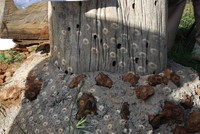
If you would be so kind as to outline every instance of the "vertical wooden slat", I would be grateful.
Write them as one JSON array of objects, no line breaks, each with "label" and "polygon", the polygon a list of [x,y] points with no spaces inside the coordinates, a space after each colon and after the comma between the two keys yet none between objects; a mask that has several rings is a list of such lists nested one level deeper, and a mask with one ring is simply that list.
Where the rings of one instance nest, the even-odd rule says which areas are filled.
[{"label": "vertical wooden slat", "polygon": [[1,0],[0,3],[0,35],[1,37],[1,33],[2,29],[1,31],[2,26],[3,18],[5,6],[5,0]]}]

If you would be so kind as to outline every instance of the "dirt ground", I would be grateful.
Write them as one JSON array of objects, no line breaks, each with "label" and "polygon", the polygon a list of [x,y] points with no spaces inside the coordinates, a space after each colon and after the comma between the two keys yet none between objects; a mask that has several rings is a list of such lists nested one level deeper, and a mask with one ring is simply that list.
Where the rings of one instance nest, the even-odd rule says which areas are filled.
[{"label": "dirt ground", "polygon": [[23,41],[16,41],[17,45],[18,43],[17,47],[10,50],[0,51],[0,86],[2,86],[6,84],[12,77],[15,71],[20,67],[21,63],[25,62],[29,56],[33,54],[34,53],[41,51],[41,53],[49,53],[50,49],[49,46],[50,48],[48,41],[36,41],[27,40]]}]

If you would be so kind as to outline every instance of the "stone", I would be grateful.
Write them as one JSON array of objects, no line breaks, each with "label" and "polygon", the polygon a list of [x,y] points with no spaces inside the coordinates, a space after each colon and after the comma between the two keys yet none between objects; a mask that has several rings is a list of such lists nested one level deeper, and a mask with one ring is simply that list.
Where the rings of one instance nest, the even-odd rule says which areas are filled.
[{"label": "stone", "polygon": [[1,75],[5,73],[7,68],[8,68],[8,64],[1,62],[0,63],[0,75]]},{"label": "stone", "polygon": [[163,76],[162,82],[163,84],[168,85],[169,78],[168,80],[167,78]]},{"label": "stone", "polygon": [[182,122],[184,119],[184,112],[182,108],[178,105],[176,105],[173,103],[169,101],[166,101],[164,106],[162,110],[159,114],[163,116],[163,118],[164,116],[167,122],[172,122],[170,121],[179,123]]},{"label": "stone", "polygon": [[32,101],[36,99],[38,94],[39,94],[40,90],[41,90],[42,82],[43,81],[37,80],[35,76],[28,76],[26,80],[25,87],[25,96],[28,100]]},{"label": "stone", "polygon": [[180,126],[176,126],[173,131],[173,134],[188,134],[186,129],[185,128]]},{"label": "stone", "polygon": [[0,78],[0,86],[2,86],[4,82],[4,80]]},{"label": "stone", "polygon": [[73,78],[69,85],[69,88],[73,88],[77,87],[80,82],[83,81],[86,76],[87,75],[82,74],[78,76],[74,78]]},{"label": "stone", "polygon": [[174,104],[174,103],[167,101],[166,101],[164,106],[161,112],[160,112],[156,115],[151,115],[147,116],[149,117],[149,122],[152,126],[155,129],[159,128],[160,125],[168,123],[180,123],[184,121],[184,114],[183,109],[179,106]]},{"label": "stone", "polygon": [[0,86],[3,85],[3,84],[5,81],[6,76],[4,75],[0,75]]},{"label": "stone", "polygon": [[121,109],[120,113],[121,119],[128,120],[130,115],[129,106],[128,102],[124,102]]},{"label": "stone", "polygon": [[113,81],[107,76],[109,75],[106,75],[102,72],[100,72],[95,78],[96,84],[100,86],[111,88],[113,84]]},{"label": "stone", "polygon": [[13,78],[11,76],[7,76],[5,79],[5,82],[7,82]]},{"label": "stone", "polygon": [[[6,70],[6,73],[9,72],[9,74],[7,74],[7,75],[13,76],[14,72],[16,72],[14,70],[17,70],[13,68],[9,68]],[[6,74],[5,75],[6,75]]]},{"label": "stone", "polygon": [[157,114],[159,115],[148,115],[150,125],[151,124],[153,128],[154,129],[160,128],[159,127],[161,124],[162,126],[162,117],[164,116]]},{"label": "stone", "polygon": [[123,81],[128,82],[133,86],[134,86],[139,82],[137,81],[141,78],[137,75],[132,73],[128,73],[124,75],[123,74],[122,79]]},{"label": "stone", "polygon": [[190,114],[186,120],[185,124],[185,128],[186,128],[188,132],[193,133],[200,132],[200,112],[194,112],[190,113]]},{"label": "stone", "polygon": [[175,85],[179,87],[180,85],[180,76],[176,75],[178,74],[172,73],[171,75],[171,79],[170,79]]},{"label": "stone", "polygon": [[194,102],[193,101],[194,97],[187,95],[189,94],[185,94],[181,97],[183,97],[180,102],[181,106],[182,106],[186,109],[191,109],[193,106]]},{"label": "stone", "polygon": [[25,47],[27,46],[21,46],[21,45],[13,49],[14,50],[18,52],[24,52],[22,53],[29,52],[29,50]]},{"label": "stone", "polygon": [[196,95],[200,96],[200,88],[197,88],[195,91]]},{"label": "stone", "polygon": [[4,80],[6,76],[4,75],[0,75],[0,79]]},{"label": "stone", "polygon": [[171,79],[171,75],[172,71],[171,69],[165,69],[163,73],[164,73],[164,77],[168,78],[166,79]]},{"label": "stone", "polygon": [[41,54],[48,53],[50,52],[50,44],[46,43],[44,43],[40,45],[36,48],[36,52],[41,52]]},{"label": "stone", "polygon": [[12,75],[12,73],[7,71],[7,73],[6,71],[4,75],[7,77],[11,77]]},{"label": "stone", "polygon": [[79,120],[86,117],[89,114],[97,115],[98,114],[97,111],[97,103],[96,98],[91,94],[93,93],[83,93],[83,95],[78,99],[77,103],[78,111],[76,115],[76,119]]},{"label": "stone", "polygon": [[168,79],[167,78],[157,74],[153,75],[148,76],[147,80],[149,85],[154,86],[159,85],[157,84],[162,84],[162,83],[166,85],[168,84]]},{"label": "stone", "polygon": [[173,70],[167,69],[164,71],[164,77],[165,77],[173,82],[176,86],[180,86],[180,76],[179,76],[172,71]]},{"label": "stone", "polygon": [[15,85],[10,87],[9,87],[0,92],[0,102],[7,108],[11,108],[9,107],[20,105],[21,101],[21,94],[23,89],[24,91],[24,88],[21,88]]},{"label": "stone", "polygon": [[136,86],[135,90],[137,98],[140,99],[145,100],[154,94],[154,90],[152,86],[148,85],[141,85],[137,87]]}]

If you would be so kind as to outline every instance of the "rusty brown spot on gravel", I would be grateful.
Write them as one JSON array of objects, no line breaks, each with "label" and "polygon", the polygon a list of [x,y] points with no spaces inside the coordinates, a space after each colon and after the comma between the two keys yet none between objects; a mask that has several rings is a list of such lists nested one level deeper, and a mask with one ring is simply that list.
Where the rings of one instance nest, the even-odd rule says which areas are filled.
[{"label": "rusty brown spot on gravel", "polygon": [[87,76],[83,74],[82,74],[78,76],[74,78],[73,78],[69,85],[69,88],[73,88],[77,87],[79,83],[83,80],[85,80],[83,79]]},{"label": "rusty brown spot on gravel", "polygon": [[43,82],[35,78],[37,77],[34,76],[28,76],[26,80],[25,87],[25,96],[28,100],[32,101],[36,99],[38,94],[39,94],[39,93],[41,89],[42,83]]},{"label": "rusty brown spot on gravel", "polygon": [[111,88],[113,84],[113,81],[106,75],[102,72],[100,73],[95,77],[95,82],[96,80],[97,85],[105,87]]},{"label": "rusty brown spot on gravel", "polygon": [[153,128],[155,129],[159,128],[160,125],[167,123],[180,123],[184,121],[184,114],[183,110],[179,105],[175,105],[174,103],[167,101],[166,100],[164,107],[163,107],[161,112],[160,112],[156,115],[149,115],[149,121]]},{"label": "rusty brown spot on gravel", "polygon": [[12,107],[13,106],[17,106],[21,104],[21,94],[23,89],[24,91],[24,88],[21,88],[15,85],[16,86],[14,86],[7,88],[0,92],[0,101],[3,105],[4,106],[8,108]]},{"label": "rusty brown spot on gravel", "polygon": [[187,119],[185,124],[185,128],[186,128],[188,132],[193,133],[200,132],[200,112],[194,112],[190,113],[190,114]]},{"label": "rusty brown spot on gravel", "polygon": [[173,131],[173,134],[188,134],[186,129],[184,127],[180,126],[176,126]]},{"label": "rusty brown spot on gravel", "polygon": [[172,71],[173,70],[167,69],[164,71],[164,77],[165,77],[173,82],[176,86],[180,86],[180,76],[179,76]]},{"label": "rusty brown spot on gravel", "polygon": [[154,94],[154,90],[152,86],[148,85],[141,85],[137,87],[136,86],[135,90],[137,98],[140,99],[145,100]]},{"label": "rusty brown spot on gravel", "polygon": [[128,102],[124,102],[121,109],[120,113],[121,119],[123,119],[128,120],[130,115],[129,106]]},{"label": "rusty brown spot on gravel", "polygon": [[159,85],[157,84],[162,84],[162,83],[166,85],[168,84],[168,79],[167,78],[162,76],[158,74],[156,74],[148,76],[147,81],[149,85],[154,86]]},{"label": "rusty brown spot on gravel", "polygon": [[124,75],[123,74],[122,79],[123,81],[128,82],[132,85],[133,85],[133,86],[137,84],[140,77],[137,75],[132,73],[128,73]]},{"label": "rusty brown spot on gravel", "polygon": [[181,97],[183,97],[180,102],[181,106],[182,106],[186,109],[189,109],[193,107],[194,101],[193,103],[194,97],[192,96],[187,95],[189,94],[185,94]]},{"label": "rusty brown spot on gravel", "polygon": [[86,117],[89,114],[97,115],[98,114],[97,111],[97,102],[95,98],[92,94],[93,93],[83,93],[83,95],[78,99],[77,103],[78,111],[76,115],[76,119],[79,120],[82,118]]}]

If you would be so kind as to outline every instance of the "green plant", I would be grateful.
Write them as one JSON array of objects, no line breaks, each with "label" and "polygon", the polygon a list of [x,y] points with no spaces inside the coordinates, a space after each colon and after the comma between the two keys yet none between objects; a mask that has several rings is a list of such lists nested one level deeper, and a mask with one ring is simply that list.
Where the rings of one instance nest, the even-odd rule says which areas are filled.
[{"label": "green plant", "polygon": [[90,132],[85,129],[91,128],[89,126],[85,126],[85,122],[87,121],[87,118],[83,118],[79,120],[76,125],[76,130],[77,128],[79,130],[79,134],[84,134],[85,133],[90,134]]},{"label": "green plant", "polygon": [[27,134],[22,128],[17,121],[16,124],[20,130],[22,134]]},{"label": "green plant", "polygon": [[1,53],[0,54],[0,62],[2,62],[10,64],[16,62],[20,62],[26,57],[22,55],[21,54],[14,50],[9,50]]},{"label": "green plant", "polygon": [[179,27],[177,31],[177,35],[176,37],[175,44],[171,50],[168,54],[168,57],[178,63],[188,67],[192,67],[194,69],[198,71],[200,71],[200,66],[199,62],[192,59],[193,53],[192,54],[193,47],[195,43],[195,30],[192,31],[188,37],[187,36],[188,33],[195,20],[194,17],[193,6],[191,2],[190,2],[186,4],[186,8],[185,9],[181,20],[180,23]]},{"label": "green plant", "polygon": [[[84,82],[85,81],[81,81],[79,85],[78,86],[77,91],[75,97],[75,99],[73,101],[69,117],[68,128],[68,134],[74,134],[74,131],[75,129],[79,131],[79,134],[83,134],[85,133],[89,134],[90,132],[85,129],[89,128],[90,127],[86,126],[85,125],[86,120],[87,122],[87,118],[83,118],[76,123],[76,124],[72,122],[72,114],[74,110],[78,97],[79,92],[80,93],[82,86],[83,88]],[[70,128],[72,127],[73,129]]]},{"label": "green plant", "polygon": [[6,58],[4,54],[2,53],[0,53],[0,62],[4,62]]},{"label": "green plant", "polygon": [[187,3],[183,13],[182,18],[179,25],[179,28],[184,28],[189,29],[192,24],[193,24],[195,20],[194,15],[193,6],[191,2]]}]

